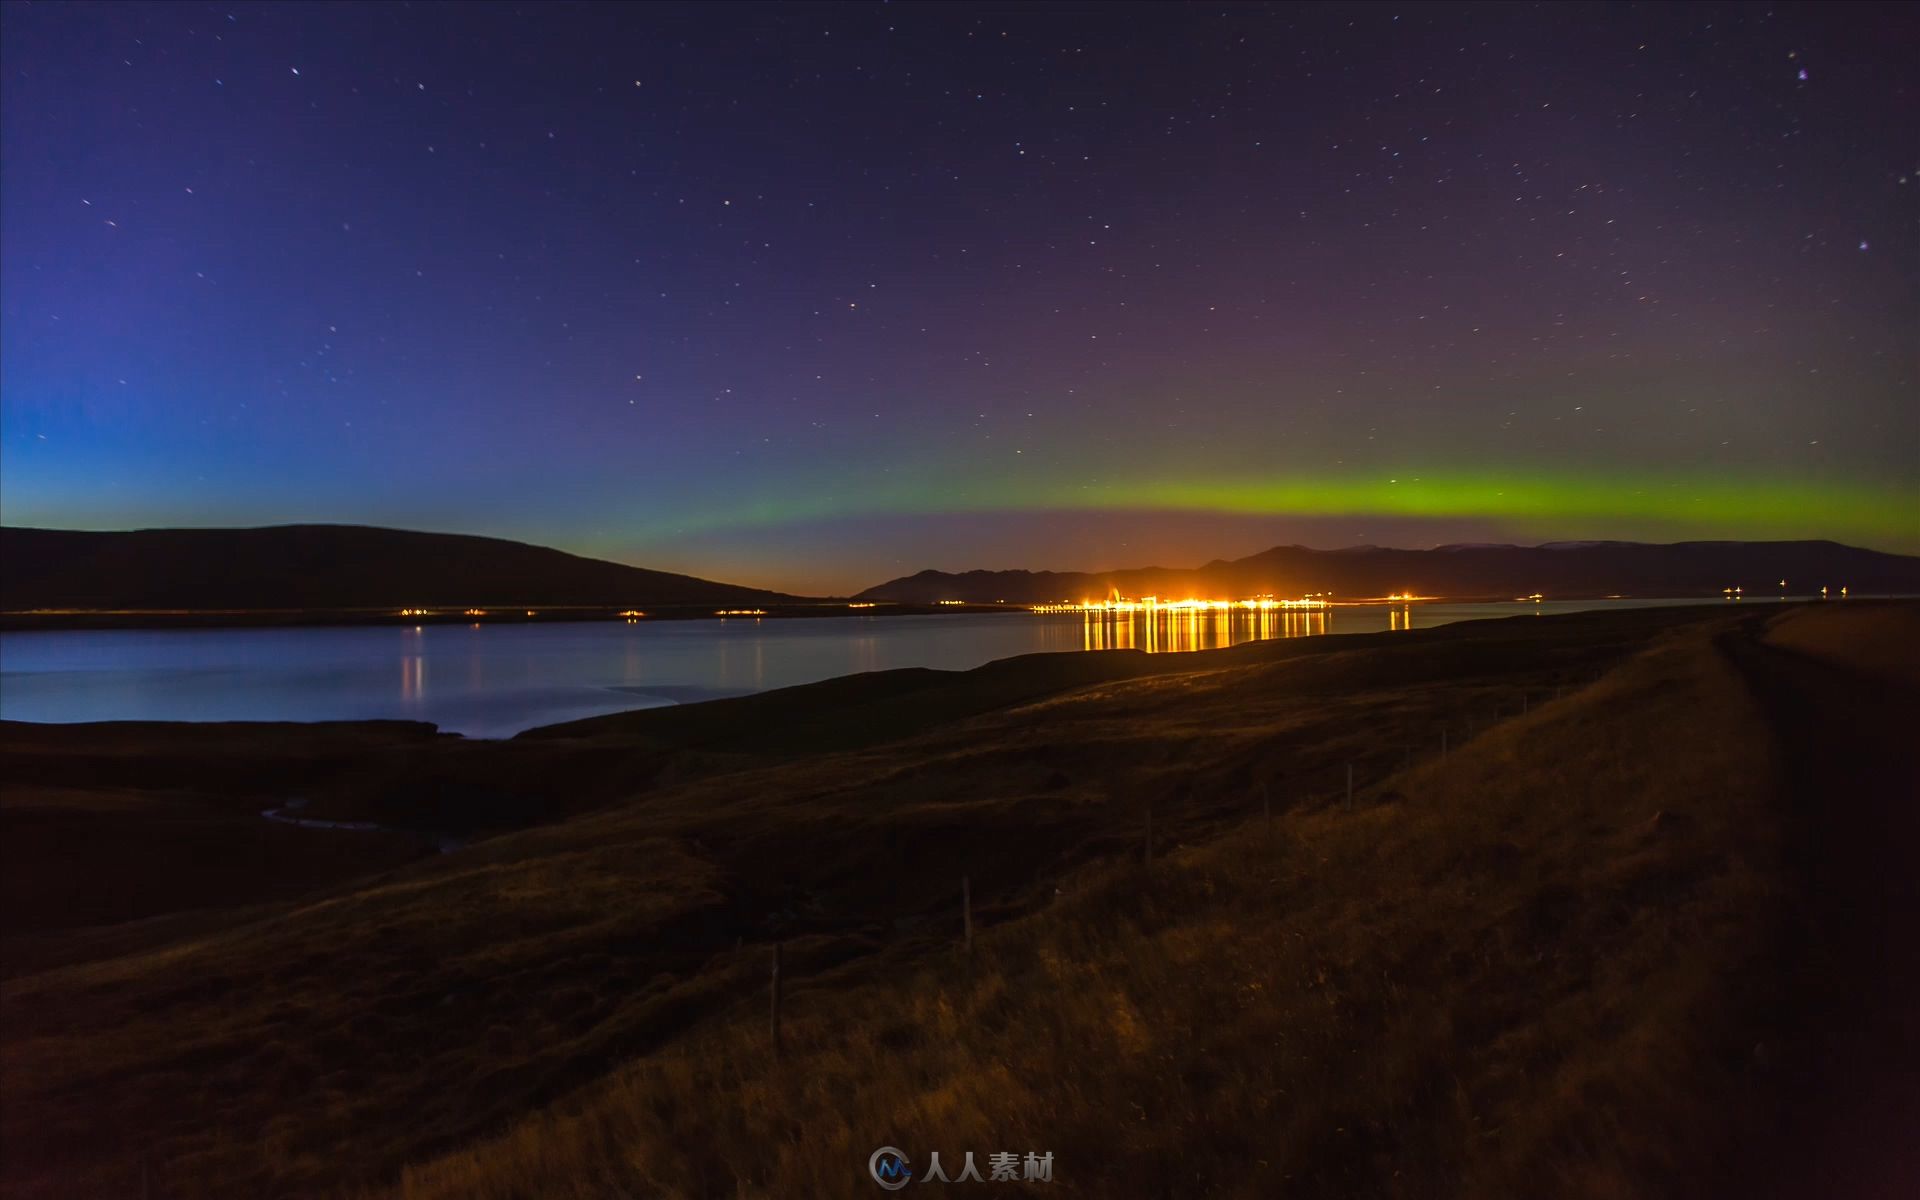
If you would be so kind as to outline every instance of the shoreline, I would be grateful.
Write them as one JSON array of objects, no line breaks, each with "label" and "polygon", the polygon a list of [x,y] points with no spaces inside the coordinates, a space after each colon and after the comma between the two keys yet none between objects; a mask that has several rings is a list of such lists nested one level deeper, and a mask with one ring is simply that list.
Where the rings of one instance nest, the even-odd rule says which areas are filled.
[{"label": "shoreline", "polygon": [[[90,728],[149,729],[159,727],[207,728],[330,727],[375,729],[413,724],[431,730],[435,737],[473,744],[502,744],[523,738],[547,736],[548,731],[667,709],[687,709],[767,697],[809,688],[835,688],[902,672],[931,671],[955,675],[999,669],[1022,660],[1127,654],[1157,659],[1216,655],[1309,639],[1272,637],[1248,639],[1227,645],[1153,651],[1130,647],[1030,651],[988,660],[972,668],[955,669],[906,666],[852,672],[762,689],[743,690],[672,685],[611,685],[605,691],[665,701],[558,719],[495,735],[467,733],[427,719],[404,716],[240,719],[224,717],[197,719],[135,717],[72,721],[41,721],[0,716],[0,727],[80,730]],[[1505,623],[1542,616],[1558,621],[1635,612],[1728,609],[1744,602],[1721,599],[1617,597],[1593,602],[1591,607],[1561,612],[1518,611],[1504,614],[1464,617],[1415,630],[1354,630],[1313,635],[1313,642],[1352,639],[1357,647],[1384,636],[1399,637]],[[1771,606],[1822,607],[1820,598],[1790,597],[1746,600]],[[1430,605],[1511,604],[1517,607],[1525,602],[1427,599],[1412,603]],[[1859,597],[1862,606],[1919,597]],[[936,615],[964,610],[948,607],[934,612],[886,613],[890,615]],[[1384,602],[1346,602],[1338,607],[1385,607]],[[1010,606],[989,611],[1010,613],[1030,611]],[[399,621],[398,627],[435,622]],[[576,618],[571,623],[596,623]]]},{"label": "shoreline", "polygon": [[[816,601],[774,605],[752,610],[719,610],[707,605],[663,605],[635,611],[607,605],[553,606],[530,609],[517,605],[489,607],[477,615],[458,609],[401,612],[390,609],[154,610],[130,609],[47,609],[0,611],[0,633],[119,630],[178,630],[325,627],[416,627],[428,625],[506,625],[622,622],[632,624],[674,621],[777,620],[980,614],[1035,614],[1035,605],[1024,603],[943,602],[932,604],[884,601]],[[1834,600],[1879,600],[1915,598],[1897,594],[1832,597],[1799,594],[1728,597],[1717,593],[1694,595],[1571,594],[1540,597],[1538,603],[1633,604],[1783,603]],[[1328,608],[1346,608],[1527,603],[1534,598],[1503,595],[1372,597],[1330,601]]]},{"label": "shoreline", "polygon": [[0,612],[0,633],[78,630],[147,629],[157,630],[361,626],[409,627],[427,625],[538,624],[766,619],[820,619],[885,615],[928,615],[973,612],[1026,612],[1027,606],[970,604],[941,606],[883,602],[855,608],[847,600],[769,605],[755,610],[719,610],[710,605],[660,605],[638,610],[607,605],[553,606],[529,609],[522,605],[492,606],[475,616],[457,608],[402,613],[392,609],[158,610],[16,610]]}]

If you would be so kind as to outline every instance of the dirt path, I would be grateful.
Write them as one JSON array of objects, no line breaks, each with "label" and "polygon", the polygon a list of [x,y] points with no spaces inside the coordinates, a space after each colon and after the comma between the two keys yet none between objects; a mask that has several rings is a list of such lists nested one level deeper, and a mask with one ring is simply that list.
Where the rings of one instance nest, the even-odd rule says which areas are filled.
[{"label": "dirt path", "polygon": [[1850,670],[1769,645],[1755,636],[1736,636],[1722,643],[1748,680],[1774,729],[1788,788],[1790,860],[1805,894],[1800,919],[1789,931],[1790,958],[1780,997],[1784,1037],[1774,1056],[1786,1096],[1782,1127],[1762,1158],[1757,1195],[1869,1198],[1920,1197],[1920,689],[1897,690]]}]

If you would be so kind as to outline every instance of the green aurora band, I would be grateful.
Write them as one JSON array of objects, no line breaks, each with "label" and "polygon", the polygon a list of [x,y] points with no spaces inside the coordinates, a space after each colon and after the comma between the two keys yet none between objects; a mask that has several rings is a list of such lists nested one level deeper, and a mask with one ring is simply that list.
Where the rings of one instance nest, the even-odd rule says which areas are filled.
[{"label": "green aurora band", "polygon": [[1920,550],[1920,483],[1833,482],[1640,476],[1445,475],[1343,476],[1288,473],[1269,478],[1150,479],[1082,483],[970,478],[942,486],[926,475],[918,485],[889,479],[876,487],[799,488],[780,498],[739,499],[707,507],[695,521],[675,521],[673,534],[865,516],[1064,511],[1170,511],[1262,516],[1386,516],[1490,521],[1544,536],[1570,536],[1577,531],[1658,529],[1678,535],[1748,539],[1827,538],[1888,549]]}]

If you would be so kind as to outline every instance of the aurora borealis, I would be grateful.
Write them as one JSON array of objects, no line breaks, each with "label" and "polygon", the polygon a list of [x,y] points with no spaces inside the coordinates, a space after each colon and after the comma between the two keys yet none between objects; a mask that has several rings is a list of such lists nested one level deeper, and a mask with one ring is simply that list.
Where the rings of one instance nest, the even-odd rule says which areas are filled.
[{"label": "aurora borealis", "polygon": [[4,9],[0,252],[0,507],[8,523],[81,528],[345,521],[509,536],[662,569],[803,591],[850,590],[917,569],[1187,566],[1283,543],[1814,537],[1920,552],[1920,256],[1916,18],[1904,9],[1837,6],[1281,7],[12,5]]}]

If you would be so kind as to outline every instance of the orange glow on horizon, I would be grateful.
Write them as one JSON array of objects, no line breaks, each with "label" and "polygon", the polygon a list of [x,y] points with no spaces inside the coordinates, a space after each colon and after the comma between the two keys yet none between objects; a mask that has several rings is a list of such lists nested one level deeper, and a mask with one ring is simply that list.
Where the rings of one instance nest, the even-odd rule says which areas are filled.
[{"label": "orange glow on horizon", "polygon": [[1031,606],[1031,611],[1042,614],[1072,612],[1103,614],[1209,612],[1296,610],[1318,610],[1331,607],[1332,601],[1311,596],[1298,599],[1278,599],[1266,596],[1237,600],[1206,600],[1194,598],[1164,601],[1155,595],[1137,600],[1117,597],[1102,601],[1084,600],[1078,603],[1043,604]]}]

